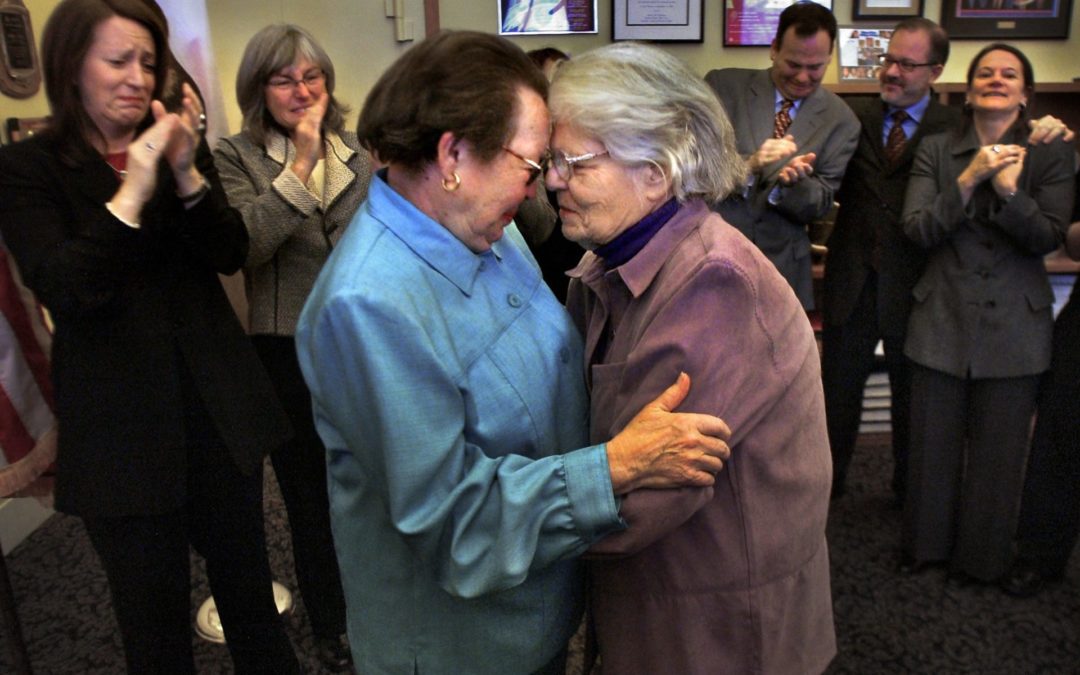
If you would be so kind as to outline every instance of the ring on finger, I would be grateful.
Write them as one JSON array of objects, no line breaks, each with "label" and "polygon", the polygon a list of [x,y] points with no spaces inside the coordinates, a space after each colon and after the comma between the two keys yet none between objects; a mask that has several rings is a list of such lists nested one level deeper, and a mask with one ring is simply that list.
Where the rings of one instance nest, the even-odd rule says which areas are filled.
[{"label": "ring on finger", "polygon": [[146,149],[152,152],[156,151],[156,146],[151,142],[147,141],[145,144]]},{"label": "ring on finger", "polygon": [[997,154],[1001,152],[1001,146],[996,144],[990,149],[996,154]]}]

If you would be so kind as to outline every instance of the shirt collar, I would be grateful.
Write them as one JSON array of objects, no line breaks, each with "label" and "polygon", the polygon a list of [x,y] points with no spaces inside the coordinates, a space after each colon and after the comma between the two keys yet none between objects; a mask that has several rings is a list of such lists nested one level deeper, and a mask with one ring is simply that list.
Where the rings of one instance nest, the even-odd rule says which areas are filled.
[{"label": "shirt collar", "polygon": [[906,108],[901,108],[889,105],[886,105],[886,118],[891,117],[892,114],[898,110],[904,110],[908,114],[910,119],[917,125],[920,124],[928,106],[930,101],[930,94],[928,91],[919,101]]},{"label": "shirt collar", "polygon": [[638,297],[647,290],[670,256],[673,249],[699,226],[709,213],[709,209],[703,200],[695,198],[679,206],[675,213],[665,225],[661,227],[637,255],[616,269],[609,271],[594,251],[587,252],[577,267],[567,274],[572,277],[580,278],[583,283],[590,284],[606,273],[618,274],[633,296]]},{"label": "shirt collar", "polygon": [[[774,111],[779,111],[783,101],[787,98],[774,86],[775,97],[774,102]],[[797,113],[803,103],[808,97],[796,99],[791,99],[793,103],[793,111]]]},{"label": "shirt collar", "polygon": [[430,266],[445,277],[467,295],[471,295],[473,286],[485,259],[501,260],[507,246],[512,246],[505,235],[492,245],[490,251],[478,254],[472,251],[445,227],[420,210],[389,185],[386,180],[388,170],[384,168],[378,171],[372,179],[369,189],[368,206],[373,216]]}]

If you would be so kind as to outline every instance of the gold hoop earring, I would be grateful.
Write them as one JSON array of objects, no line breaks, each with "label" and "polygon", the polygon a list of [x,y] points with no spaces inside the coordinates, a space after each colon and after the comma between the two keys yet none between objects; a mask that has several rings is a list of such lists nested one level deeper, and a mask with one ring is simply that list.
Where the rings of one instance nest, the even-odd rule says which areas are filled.
[{"label": "gold hoop earring", "polygon": [[452,173],[454,181],[452,183],[447,179],[442,179],[442,188],[448,192],[454,192],[460,187],[461,181],[459,174],[456,171]]}]

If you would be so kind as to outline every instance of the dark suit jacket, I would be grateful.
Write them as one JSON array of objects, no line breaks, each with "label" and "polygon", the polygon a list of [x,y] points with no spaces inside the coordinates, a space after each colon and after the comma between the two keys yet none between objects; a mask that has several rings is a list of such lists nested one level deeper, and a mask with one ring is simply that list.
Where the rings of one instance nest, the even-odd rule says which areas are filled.
[{"label": "dark suit jacket", "polygon": [[212,186],[211,192],[187,212],[175,195],[175,182],[162,162],[157,190],[142,212],[140,230],[127,227],[104,207],[119,185],[112,169],[98,156],[80,162],[63,161],[53,141],[40,136],[0,149],[0,231],[24,274],[25,283],[51,312],[56,325],[52,364],[59,428],[57,507],[81,515],[137,515],[159,513],[181,507],[186,494],[187,456],[184,418],[194,412],[183,405],[183,381],[201,397],[215,430],[242,471],[251,472],[260,466],[263,454],[288,436],[288,425],[268,381],[226,297],[216,274],[236,272],[247,252],[247,235],[238,213],[228,207],[205,142],[199,150],[196,164]]},{"label": "dark suit jacket", "polygon": [[882,137],[884,125],[885,105],[878,97],[847,100],[862,125],[858,145],[836,196],[840,206],[833,230],[828,240],[824,288],[824,320],[831,325],[842,325],[850,316],[873,264],[872,257],[874,248],[880,238],[880,260],[878,268],[878,322],[882,334],[900,339],[904,336],[911,305],[911,291],[922,272],[925,262],[925,251],[904,236],[899,223],[909,174],[918,143],[926,136],[960,126],[960,110],[941,105],[931,93],[931,99],[916,132],[909,140],[899,161],[890,167],[884,153]]},{"label": "dark suit jacket", "polygon": [[[788,188],[781,188],[777,204],[768,203],[770,195],[778,184],[778,172],[787,162],[776,162],[764,168],[745,195],[735,195],[717,206],[718,211],[762,250],[792,286],[805,308],[813,308],[810,250],[807,224],[829,213],[849,159],[855,149],[859,131],[858,120],[840,98],[823,88],[804,99],[788,131],[796,140],[799,154],[817,153],[813,175]],[[753,154],[765,140],[772,137],[776,92],[768,70],[725,69],[708,72],[706,81],[720,97],[736,133],[738,150],[743,157]]]},{"label": "dark suit jacket", "polygon": [[[1006,201],[997,196],[988,180],[978,185],[969,203],[963,206],[956,180],[980,146],[973,127],[962,136],[949,132],[927,137],[919,146],[908,184],[902,221],[905,234],[929,252],[926,269],[913,290],[914,301],[904,351],[915,363],[961,378],[1000,378],[1036,375],[1050,367],[1053,293],[1047,279],[1043,257],[1061,245],[1070,220],[1074,190],[1074,152],[1071,144],[1061,141],[1029,147],[1015,196]],[[1000,142],[1026,144],[1027,130],[1015,126]]]}]

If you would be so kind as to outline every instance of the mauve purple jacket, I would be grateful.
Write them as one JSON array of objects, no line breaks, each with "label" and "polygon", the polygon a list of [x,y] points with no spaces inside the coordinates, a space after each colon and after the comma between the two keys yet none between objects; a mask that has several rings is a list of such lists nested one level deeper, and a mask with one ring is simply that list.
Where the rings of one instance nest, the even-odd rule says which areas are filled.
[{"label": "mauve purple jacket", "polygon": [[[621,431],[636,412],[685,371],[692,377],[691,392],[679,409],[722,417],[732,430],[732,454],[712,489],[640,490],[626,496],[620,510],[630,527],[599,542],[590,551],[590,602],[605,674],[821,673],[836,653],[825,528],[832,476],[817,349],[808,319],[788,284],[751,242],[698,200],[687,202],[634,258],[611,272],[590,252],[573,272],[567,307],[587,338],[585,356],[592,399],[591,437],[599,443]],[[607,332],[611,336],[602,360],[596,361],[598,339]]]}]

